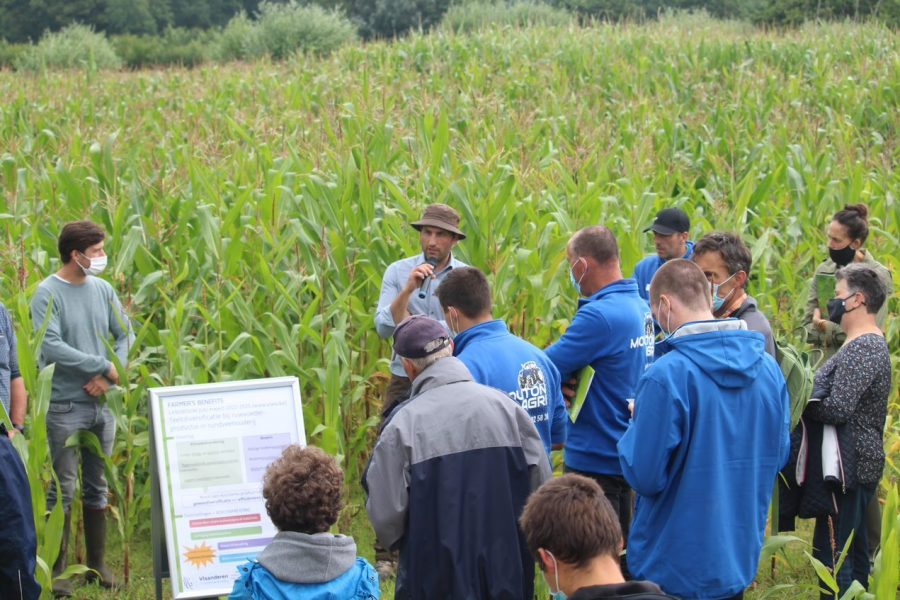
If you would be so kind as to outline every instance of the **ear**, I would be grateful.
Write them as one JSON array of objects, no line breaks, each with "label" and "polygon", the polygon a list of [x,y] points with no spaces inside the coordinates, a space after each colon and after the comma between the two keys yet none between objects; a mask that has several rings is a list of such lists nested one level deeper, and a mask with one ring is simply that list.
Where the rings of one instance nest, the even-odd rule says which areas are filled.
[{"label": "ear", "polygon": [[862,240],[858,239],[854,239],[856,240],[852,240],[849,246],[855,250],[859,250],[862,245]]},{"label": "ear", "polygon": [[411,380],[415,379],[416,375],[418,374],[415,369],[412,362],[404,357],[400,357],[401,359],[401,364],[408,378]]},{"label": "ear", "polygon": [[550,557],[549,553],[543,548],[539,548],[537,552],[538,552],[538,558],[539,568],[543,571],[553,574],[554,572],[553,566],[554,564]]},{"label": "ear", "polygon": [[735,274],[735,278],[736,286],[741,289],[745,288],[745,286],[748,280],[748,274],[744,271],[740,271]]}]

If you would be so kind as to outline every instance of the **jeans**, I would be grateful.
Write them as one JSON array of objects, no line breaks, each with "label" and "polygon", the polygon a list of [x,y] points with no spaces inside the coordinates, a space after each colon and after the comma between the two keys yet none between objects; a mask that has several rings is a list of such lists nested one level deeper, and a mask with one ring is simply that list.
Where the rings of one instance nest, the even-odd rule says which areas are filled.
[{"label": "jeans", "polygon": [[[107,406],[99,402],[78,402],[63,401],[51,402],[46,418],[47,432],[54,471],[58,477],[62,494],[64,510],[68,511],[74,496],[76,480],[78,473],[79,448],[74,447],[66,448],[65,443],[70,436],[80,431],[88,431],[94,433],[98,439],[105,455],[110,456],[114,445],[116,424],[112,414]],[[82,469],[82,497],[85,507],[95,509],[104,509],[108,502],[108,486],[105,476],[103,459],[89,450],[85,450],[81,453]],[[47,497],[48,510],[56,504],[56,487],[51,484]]]},{"label": "jeans", "polygon": [[[845,494],[836,493],[839,514],[833,517],[820,517],[816,519],[813,537],[813,556],[829,567],[833,568],[834,559],[839,557],[851,533],[855,531],[853,541],[843,564],[836,577],[840,590],[838,597],[848,589],[853,580],[859,581],[863,586],[867,586],[870,567],[868,549],[866,519],[867,507],[874,494],[874,486],[868,487],[860,486],[854,489],[848,489]],[[832,550],[832,527],[834,532],[834,547]],[[828,598],[831,594],[822,594],[822,598]],[[831,528],[828,521],[832,522]]]},{"label": "jeans", "polygon": [[[592,479],[598,483],[615,511],[622,531],[622,538],[623,544],[627,544],[633,509],[633,496],[631,488],[623,477],[583,472],[564,466],[564,472],[578,474]],[[620,565],[626,580],[630,579],[630,573],[627,568],[627,554],[621,556]]]}]

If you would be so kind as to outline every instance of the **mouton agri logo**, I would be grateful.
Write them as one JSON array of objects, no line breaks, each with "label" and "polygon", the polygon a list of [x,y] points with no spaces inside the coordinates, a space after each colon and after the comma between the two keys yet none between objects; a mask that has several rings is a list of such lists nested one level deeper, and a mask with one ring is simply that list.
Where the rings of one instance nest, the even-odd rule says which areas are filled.
[{"label": "mouton agri logo", "polygon": [[526,410],[548,405],[546,383],[544,374],[542,370],[535,361],[529,361],[523,364],[518,374],[518,383],[519,389],[509,393],[509,396],[521,404]]}]

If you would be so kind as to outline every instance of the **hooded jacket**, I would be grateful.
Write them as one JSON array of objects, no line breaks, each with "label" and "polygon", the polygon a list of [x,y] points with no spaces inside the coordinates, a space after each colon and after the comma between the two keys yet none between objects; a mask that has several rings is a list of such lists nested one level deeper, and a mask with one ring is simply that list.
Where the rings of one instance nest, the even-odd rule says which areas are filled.
[{"label": "hooded jacket", "polygon": [[379,437],[363,479],[368,496],[366,507],[378,540],[388,548],[399,548],[400,558],[394,598],[516,599],[533,597],[534,563],[517,523],[529,494],[552,475],[542,441],[528,414],[500,391],[475,383],[465,365],[454,357],[445,357],[426,368],[413,380],[411,398],[396,409]]},{"label": "hooded jacket", "polygon": [[544,351],[560,372],[563,381],[575,376],[588,364],[596,371],[584,403],[576,421],[568,426],[564,465],[577,471],[610,476],[622,476],[616,444],[626,429],[629,418],[628,401],[633,399],[637,383],[652,360],[654,345],[653,322],[649,309],[638,295],[637,284],[632,279],[623,279],[605,286],[588,298],[580,299],[578,309],[570,325],[562,337]]},{"label": "hooded jacket", "polygon": [[668,593],[683,598],[728,598],[744,590],[755,578],[775,476],[788,459],[790,415],[787,387],[777,363],[765,352],[763,335],[746,330],[746,324],[739,319],[686,323],[669,338],[671,351],[656,361],[638,384],[633,421],[618,445],[624,477],[638,494],[628,545],[628,566],[635,577],[655,581]]},{"label": "hooded jacket", "polygon": [[542,439],[548,456],[553,444],[565,443],[568,415],[562,394],[559,372],[543,351],[526,341],[511,334],[503,320],[493,320],[470,327],[454,337],[454,353],[468,368],[476,382],[499,389],[528,412]]},{"label": "hooded jacket", "polygon": [[289,600],[299,598],[306,600],[367,600],[381,598],[377,573],[367,561],[356,556],[356,545],[352,537],[327,533],[311,534],[283,531],[277,534],[273,540],[260,554],[257,560],[249,561],[238,568],[240,575],[228,600]]}]

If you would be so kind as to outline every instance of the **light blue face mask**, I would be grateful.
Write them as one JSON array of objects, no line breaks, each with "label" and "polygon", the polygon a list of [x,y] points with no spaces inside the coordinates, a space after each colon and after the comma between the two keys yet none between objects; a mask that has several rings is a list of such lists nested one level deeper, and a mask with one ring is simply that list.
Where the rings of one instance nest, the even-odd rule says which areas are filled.
[{"label": "light blue face mask", "polygon": [[585,270],[580,278],[576,279],[573,272],[574,264],[577,264],[583,258],[579,258],[570,267],[569,274],[571,283],[580,297],[583,295],[580,283],[586,274],[587,269],[587,265],[585,265]]},{"label": "light blue face mask", "polygon": [[561,589],[559,583],[559,575],[558,564],[553,554],[546,550],[545,551],[550,557],[554,564],[555,578],[555,587],[557,591],[553,591],[549,581],[546,578],[546,573],[542,573],[547,584],[548,588],[550,588],[552,600],[567,600],[567,596]]},{"label": "light blue face mask", "polygon": [[[447,322],[449,330],[451,334],[451,338],[455,338],[460,334],[459,327],[458,312],[455,316],[456,318],[455,329],[453,326],[453,321],[454,313],[456,313],[456,309],[452,307],[448,311],[448,318]],[[452,310],[454,312],[449,312]]]},{"label": "light blue face mask", "polygon": [[664,328],[660,320],[661,312],[662,298],[661,296],[658,302],[656,318],[654,320],[658,323],[663,335],[662,339],[658,342],[660,343],[664,342],[670,338],[672,334],[671,327],[671,305],[669,302],[669,311],[667,317],[667,322]]},{"label": "light blue face mask", "polygon": [[718,312],[722,307],[730,296],[734,293],[737,288],[733,288],[724,298],[717,295],[721,285],[723,285],[732,279],[737,273],[735,273],[720,284],[712,284],[712,303],[714,312]]}]

